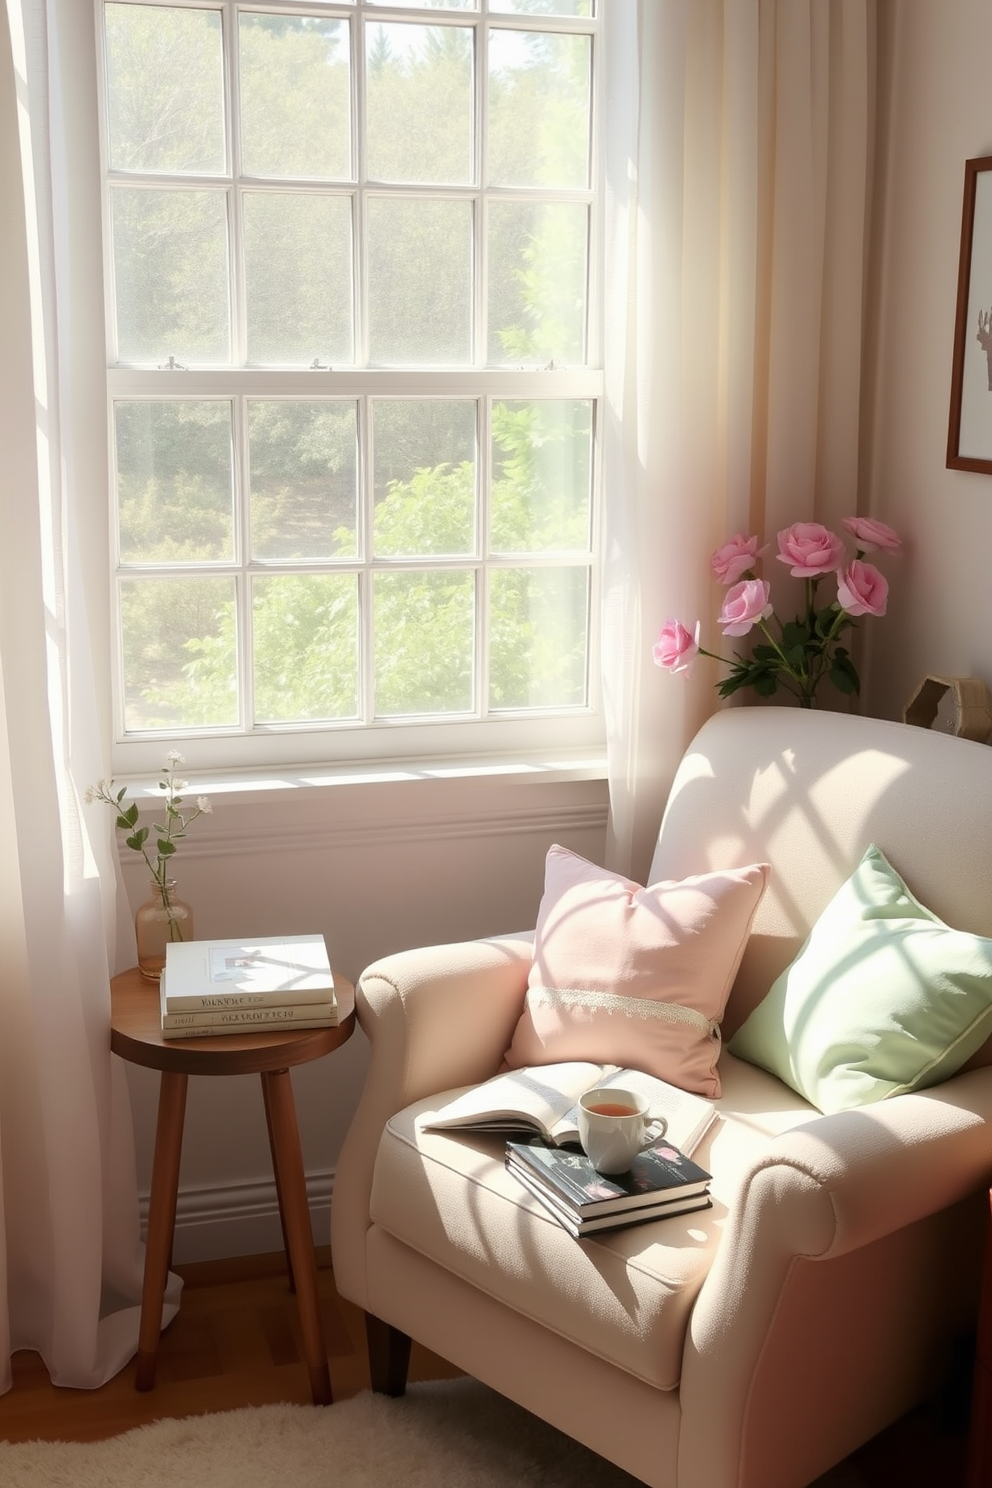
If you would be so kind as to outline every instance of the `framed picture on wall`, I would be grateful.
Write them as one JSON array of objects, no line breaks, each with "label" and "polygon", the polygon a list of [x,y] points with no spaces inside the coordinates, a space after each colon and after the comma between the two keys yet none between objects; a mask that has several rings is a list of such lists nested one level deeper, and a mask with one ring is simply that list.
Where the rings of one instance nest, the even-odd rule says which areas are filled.
[{"label": "framed picture on wall", "polygon": [[962,226],[952,372],[947,467],[992,475],[992,156],[966,160]]}]

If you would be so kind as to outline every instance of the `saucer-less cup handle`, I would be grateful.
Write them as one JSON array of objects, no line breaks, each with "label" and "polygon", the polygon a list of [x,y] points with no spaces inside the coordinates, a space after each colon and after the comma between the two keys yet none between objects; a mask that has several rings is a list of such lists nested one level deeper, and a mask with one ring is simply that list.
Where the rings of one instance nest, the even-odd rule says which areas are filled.
[{"label": "saucer-less cup handle", "polygon": [[638,1153],[653,1142],[661,1139],[667,1130],[667,1118],[649,1112],[647,1099],[632,1091],[618,1087],[602,1087],[585,1093],[578,1102],[578,1120],[580,1143],[597,1171],[607,1174],[627,1171]]}]

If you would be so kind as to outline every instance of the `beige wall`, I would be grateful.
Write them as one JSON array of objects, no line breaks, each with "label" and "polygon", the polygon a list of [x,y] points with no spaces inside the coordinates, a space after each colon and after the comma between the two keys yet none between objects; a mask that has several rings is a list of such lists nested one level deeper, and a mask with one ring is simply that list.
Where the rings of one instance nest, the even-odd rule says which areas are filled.
[{"label": "beige wall", "polygon": [[880,0],[880,55],[883,77],[876,186],[876,245],[868,374],[873,407],[867,430],[870,512],[895,526],[908,541],[905,557],[885,565],[892,585],[888,615],[867,625],[869,652],[865,699],[867,713],[896,719],[919,679],[931,673],[980,676],[992,687],[992,477],[945,469],[949,396],[965,159],[992,154],[992,7],[987,0]]}]

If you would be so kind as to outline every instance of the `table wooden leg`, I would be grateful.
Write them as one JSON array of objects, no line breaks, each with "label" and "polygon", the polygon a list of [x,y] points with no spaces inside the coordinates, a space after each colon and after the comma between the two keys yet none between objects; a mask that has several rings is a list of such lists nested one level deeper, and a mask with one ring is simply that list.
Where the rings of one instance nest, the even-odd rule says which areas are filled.
[{"label": "table wooden leg", "polygon": [[291,1255],[285,1225],[283,1196],[281,1191],[279,1166],[276,1160],[269,1096],[269,1085],[263,1077],[262,1082],[263,1097],[270,1149],[273,1160],[273,1168],[282,1230],[284,1251],[287,1267],[289,1292],[295,1293],[296,1288]]},{"label": "table wooden leg", "polygon": [[164,1295],[172,1252],[188,1076],[182,1073],[162,1072],[161,1079],[147,1229],[146,1247],[135,1383],[137,1390],[149,1390],[154,1386],[162,1319]]},{"label": "table wooden leg", "polygon": [[317,1274],[296,1112],[289,1069],[262,1072],[274,1167],[283,1227],[294,1277],[306,1358],[314,1404],[330,1404],[332,1397],[326,1346],[320,1314]]}]

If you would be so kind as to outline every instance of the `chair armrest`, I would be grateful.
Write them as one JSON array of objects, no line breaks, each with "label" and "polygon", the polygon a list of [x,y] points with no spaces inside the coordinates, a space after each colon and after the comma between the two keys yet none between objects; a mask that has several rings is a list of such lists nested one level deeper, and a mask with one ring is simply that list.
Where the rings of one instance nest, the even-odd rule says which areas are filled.
[{"label": "chair armrest", "polygon": [[[700,1481],[719,1481],[718,1466],[707,1454],[736,1451],[744,1438],[744,1423],[754,1404],[748,1390],[775,1330],[791,1326],[781,1307],[791,1273],[798,1261],[830,1262],[950,1207],[988,1185],[992,1176],[992,1067],[960,1075],[936,1088],[834,1115],[817,1117],[774,1138],[741,1176],[736,1191],[727,1196],[728,1218],[716,1257],[695,1303],[686,1340],[681,1389],[685,1438],[701,1456],[693,1463]],[[726,1425],[719,1444],[704,1425],[715,1413]],[[865,1328],[871,1329],[871,1297],[865,1297]],[[824,1357],[831,1357],[828,1343],[821,1339]]]},{"label": "chair armrest", "polygon": [[987,1184],[992,1176],[992,1071],[992,1066],[961,1075],[928,1092],[902,1096],[855,1110],[815,1118],[776,1137],[742,1176],[737,1192],[729,1200],[729,1216],[721,1244],[694,1309],[692,1332],[696,1347],[705,1349],[707,1334],[735,1329],[734,1317],[745,1303],[769,1318],[784,1272],[796,1258],[826,1260],[863,1246],[953,1204]]},{"label": "chair armrest", "polygon": [[332,1248],[336,1282],[343,1295],[365,1307],[365,1237],[368,1227],[373,1170],[383,1130],[391,1115],[423,1097],[458,1086],[479,1083],[497,1072],[522,1010],[532,958],[532,936],[522,935],[408,950],[381,959],[365,969],[356,988],[357,1018],[371,1045],[371,1058],[362,1095],[346,1136],[335,1174],[331,1216]]},{"label": "chair armrest", "polygon": [[373,1047],[368,1086],[376,1085],[387,1095],[388,1116],[423,1097],[459,1085],[479,1082],[496,1073],[520,1017],[532,958],[532,938],[524,935],[415,949],[392,955],[370,965],[359,979],[356,996],[357,1016]]},{"label": "chair armrest", "polygon": [[953,1078],[937,1088],[812,1121],[786,1134],[782,1144],[787,1160],[812,1176],[829,1195],[834,1215],[833,1234],[820,1259],[836,1257],[949,1207],[988,1184],[992,1175],[992,1068],[984,1068]]}]

